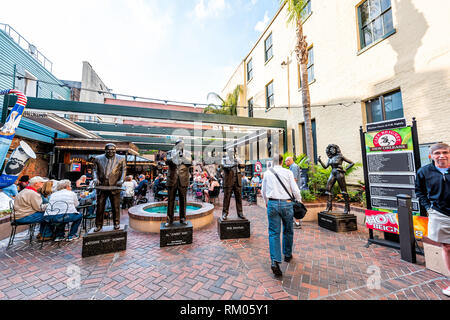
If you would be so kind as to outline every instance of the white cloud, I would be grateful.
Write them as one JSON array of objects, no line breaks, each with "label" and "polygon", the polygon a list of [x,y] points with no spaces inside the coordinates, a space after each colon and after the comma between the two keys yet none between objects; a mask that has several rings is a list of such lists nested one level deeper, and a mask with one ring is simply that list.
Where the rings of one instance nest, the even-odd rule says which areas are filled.
[{"label": "white cloud", "polygon": [[194,13],[195,17],[201,19],[213,16],[218,16],[227,6],[225,0],[199,0],[196,5],[194,9]]},{"label": "white cloud", "polygon": [[263,20],[257,22],[254,29],[259,32],[263,32],[267,25],[269,21],[269,18],[267,10],[264,15],[264,16]]}]

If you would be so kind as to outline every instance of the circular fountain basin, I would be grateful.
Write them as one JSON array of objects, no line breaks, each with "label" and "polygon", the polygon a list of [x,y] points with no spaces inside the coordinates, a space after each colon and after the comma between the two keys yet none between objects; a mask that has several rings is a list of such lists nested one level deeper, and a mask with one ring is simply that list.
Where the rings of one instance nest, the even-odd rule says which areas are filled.
[{"label": "circular fountain basin", "polygon": [[[129,208],[128,212],[129,218],[129,223],[130,227],[137,231],[143,232],[156,233],[160,232],[161,223],[166,222],[167,218],[167,202],[155,202],[153,203],[146,203]],[[186,219],[191,222],[194,230],[204,227],[212,223],[214,219],[213,210],[214,212],[214,205],[207,203],[192,203],[188,202],[186,208]],[[176,205],[174,217],[175,221],[179,220],[178,206]]]}]

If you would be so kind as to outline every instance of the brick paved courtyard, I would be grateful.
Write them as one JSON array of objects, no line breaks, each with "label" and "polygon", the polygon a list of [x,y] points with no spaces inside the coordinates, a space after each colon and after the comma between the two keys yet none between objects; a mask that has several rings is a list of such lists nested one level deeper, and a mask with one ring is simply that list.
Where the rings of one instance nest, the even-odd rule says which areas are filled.
[{"label": "brick paved courtyard", "polygon": [[[368,235],[365,230],[342,234],[335,233],[318,227],[317,223],[304,223],[302,229],[294,231],[294,260],[282,264],[283,278],[275,278],[270,269],[267,234],[267,217],[264,209],[254,205],[244,207],[244,212],[251,222],[251,239],[219,241],[215,222],[202,230],[195,230],[193,245],[159,248],[159,234],[144,234],[129,229],[127,251],[81,259],[82,240],[58,243],[45,242],[42,250],[36,241],[30,246],[26,238],[26,232],[17,235],[14,245],[6,251],[7,239],[0,242],[0,299],[97,299],[132,300],[150,299],[167,300],[307,300],[319,299],[340,300],[449,300],[440,290],[450,284],[450,280],[438,273],[425,269],[423,256],[417,256],[418,264],[412,264],[402,261],[397,250],[375,245],[365,248]],[[378,267],[380,271],[381,283],[379,289],[368,289],[367,280],[374,274],[369,271]],[[78,266],[80,271],[80,285],[76,288],[76,272]],[[125,210],[122,215],[122,223],[127,223],[128,217]],[[222,208],[216,208],[215,217],[219,217]],[[230,217],[236,212],[231,209]]]}]

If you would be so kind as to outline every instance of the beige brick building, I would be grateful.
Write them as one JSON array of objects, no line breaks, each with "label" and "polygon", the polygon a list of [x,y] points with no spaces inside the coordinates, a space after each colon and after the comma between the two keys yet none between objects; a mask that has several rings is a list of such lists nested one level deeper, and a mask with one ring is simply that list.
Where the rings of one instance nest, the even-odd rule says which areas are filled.
[{"label": "beige brick building", "polygon": [[[304,30],[310,49],[310,88],[313,120],[315,125],[316,145],[317,154],[325,158],[325,149],[328,144],[333,143],[340,145],[344,155],[355,161],[361,161],[359,128],[368,123],[404,117],[410,125],[413,117],[417,118],[419,138],[422,151],[426,154],[428,144],[436,142],[450,142],[449,116],[450,90],[450,21],[447,16],[450,11],[450,1],[444,0],[311,0],[305,10]],[[304,121],[301,106],[301,96],[299,72],[294,49],[296,41],[295,26],[286,22],[286,7],[281,7],[251,50],[228,80],[222,92],[224,96],[240,84],[243,89],[239,104],[244,106],[253,103],[253,117],[288,120],[288,150],[298,154],[304,152],[302,128]],[[239,108],[239,115],[248,116],[250,111],[246,108]],[[362,169],[357,176],[362,177]]]}]

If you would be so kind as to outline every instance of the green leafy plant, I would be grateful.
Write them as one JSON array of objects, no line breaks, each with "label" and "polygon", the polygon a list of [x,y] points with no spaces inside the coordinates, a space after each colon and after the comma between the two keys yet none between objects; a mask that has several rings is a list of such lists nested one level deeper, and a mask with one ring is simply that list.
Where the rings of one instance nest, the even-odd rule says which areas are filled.
[{"label": "green leafy plant", "polygon": [[0,217],[9,216],[11,214],[11,210],[7,209],[9,210],[0,211]]},{"label": "green leafy plant", "polygon": [[297,156],[290,152],[287,152],[283,154],[283,167],[288,169],[289,167],[285,164],[285,160],[289,157],[291,157],[294,159],[294,163],[295,163],[302,169],[308,169],[310,168],[310,164],[309,159],[306,155],[307,154],[301,154]]},{"label": "green leafy plant", "polygon": [[[315,165],[315,171],[309,171],[309,180],[308,185],[311,191],[316,195],[322,195],[325,193],[328,180],[332,170],[331,166],[325,170],[321,165]],[[355,165],[344,173],[347,176],[363,165],[360,162],[353,164]],[[333,195],[337,195],[340,191],[339,187],[336,183],[333,187],[332,191]]]},{"label": "green leafy plant", "polygon": [[209,93],[208,97],[212,96],[222,102],[220,106],[215,105],[211,104],[204,108],[203,113],[209,113],[229,115],[237,115],[237,106],[239,101],[239,97],[242,91],[242,87],[239,85],[232,91],[234,92],[227,94],[227,95],[225,100],[217,94],[213,92]]},{"label": "green leafy plant", "polygon": [[311,202],[316,200],[318,198],[315,195],[308,190],[301,190],[302,203],[303,202]]}]

